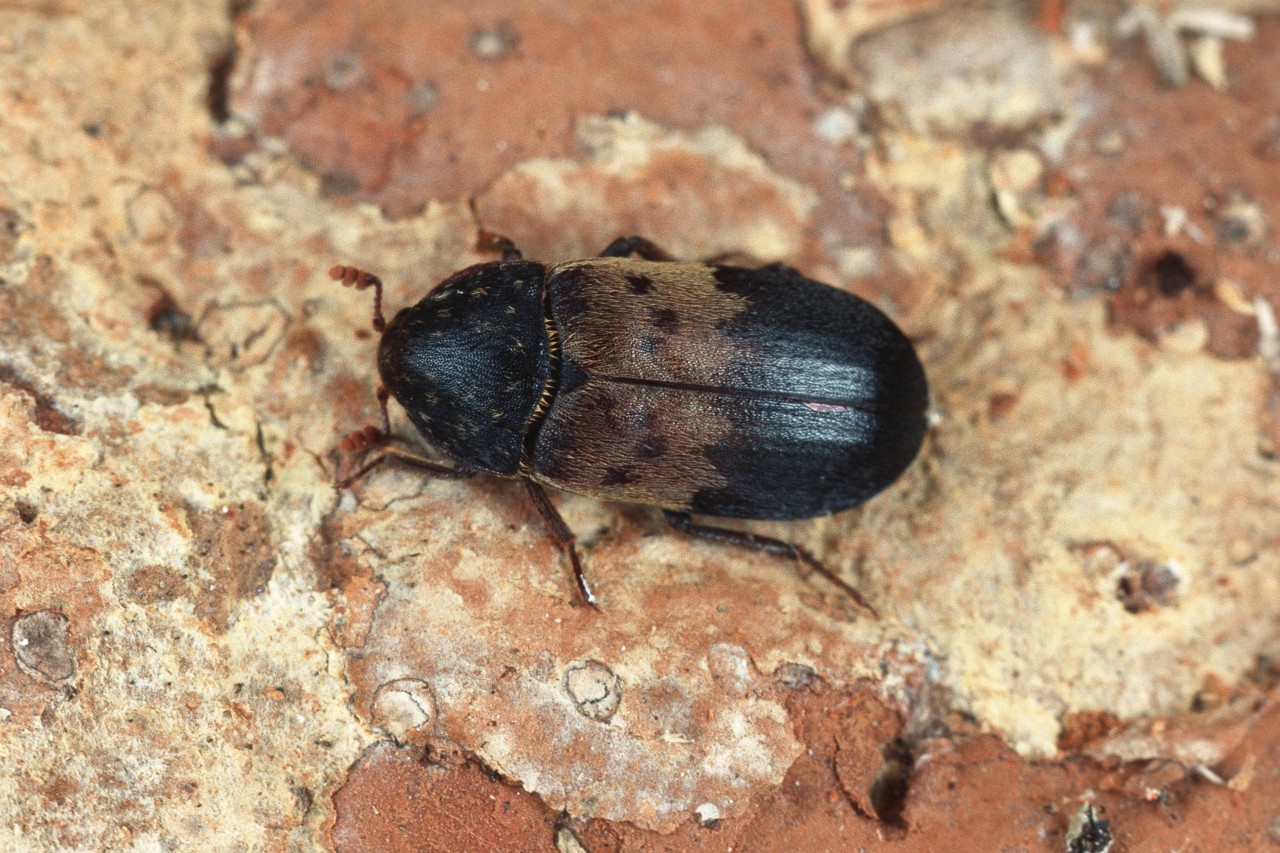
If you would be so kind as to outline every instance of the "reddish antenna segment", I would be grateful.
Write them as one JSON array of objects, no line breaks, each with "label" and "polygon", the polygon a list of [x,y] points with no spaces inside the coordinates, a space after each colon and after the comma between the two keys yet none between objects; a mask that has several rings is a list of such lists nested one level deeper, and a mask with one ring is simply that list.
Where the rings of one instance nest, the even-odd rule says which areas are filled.
[{"label": "reddish antenna segment", "polygon": [[370,287],[374,288],[374,308],[372,324],[375,330],[380,333],[386,330],[386,322],[382,312],[382,283],[379,277],[370,273],[362,271],[355,267],[338,265],[332,268],[328,273],[333,280],[341,282],[344,287],[353,287],[357,290],[364,290]]}]

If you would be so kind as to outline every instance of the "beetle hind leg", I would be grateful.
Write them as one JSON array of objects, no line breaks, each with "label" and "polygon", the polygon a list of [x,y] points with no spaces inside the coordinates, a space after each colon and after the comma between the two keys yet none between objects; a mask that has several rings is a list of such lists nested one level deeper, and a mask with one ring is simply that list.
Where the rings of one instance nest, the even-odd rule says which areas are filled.
[{"label": "beetle hind leg", "polygon": [[611,257],[627,258],[634,253],[643,259],[653,261],[675,261],[674,257],[648,239],[637,236],[619,237],[609,244],[598,256],[602,258]]},{"label": "beetle hind leg", "polygon": [[576,547],[576,537],[568,527],[541,487],[531,479],[525,479],[524,483],[533,502],[558,547],[568,555],[572,566],[577,587],[583,601],[592,608],[598,610],[597,600],[586,579]]},{"label": "beetle hind leg", "polygon": [[878,619],[879,615],[863,596],[828,567],[816,559],[800,546],[781,540],[729,529],[698,524],[694,522],[689,514],[665,510],[664,517],[668,524],[682,533],[706,541],[746,548],[750,550],[791,558],[820,575],[844,592],[856,603]]}]

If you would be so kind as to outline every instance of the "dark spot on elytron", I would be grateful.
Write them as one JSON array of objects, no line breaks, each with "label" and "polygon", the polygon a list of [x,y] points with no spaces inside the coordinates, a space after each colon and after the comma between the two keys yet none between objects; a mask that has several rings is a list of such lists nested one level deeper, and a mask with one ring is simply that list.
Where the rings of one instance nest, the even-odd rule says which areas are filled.
[{"label": "dark spot on elytron", "polygon": [[651,315],[653,324],[658,330],[668,334],[675,333],[680,328],[680,320],[678,312],[673,309],[667,308],[651,309]]},{"label": "dark spot on elytron", "polygon": [[617,401],[613,398],[609,396],[602,396],[596,401],[596,405],[602,416],[607,421],[612,422],[616,419],[617,411]]},{"label": "dark spot on elytron", "polygon": [[1162,253],[1151,262],[1149,269],[1152,277],[1160,294],[1167,298],[1173,298],[1192,286],[1196,279],[1196,272],[1179,252],[1169,250]]},{"label": "dark spot on elytron", "polygon": [[637,457],[645,459],[650,459],[659,457],[666,453],[668,446],[666,439],[662,436],[658,435],[652,435],[647,437],[637,445],[636,450]]},{"label": "dark spot on elytron", "polygon": [[586,287],[587,281],[583,275],[576,270],[571,270],[557,276],[555,301],[561,315],[558,319],[564,322],[569,322],[574,318],[585,314],[589,310],[590,302],[586,295]]},{"label": "dark spot on elytron", "polygon": [[632,472],[630,467],[624,466],[618,467],[611,467],[607,469],[604,476],[601,480],[601,486],[623,485],[632,482]]},{"label": "dark spot on elytron", "polygon": [[653,283],[649,277],[634,273],[628,273],[625,277],[629,288],[631,292],[638,295],[646,293],[652,289]]}]

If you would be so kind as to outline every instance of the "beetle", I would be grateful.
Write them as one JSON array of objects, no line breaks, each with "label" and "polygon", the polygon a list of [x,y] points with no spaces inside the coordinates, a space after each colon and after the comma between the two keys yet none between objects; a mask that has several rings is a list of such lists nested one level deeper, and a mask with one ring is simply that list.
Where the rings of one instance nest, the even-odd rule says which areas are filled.
[{"label": "beetle", "polygon": [[[521,479],[553,538],[569,558],[581,599],[596,607],[571,532],[543,490],[547,486],[600,499],[659,507],[670,525],[693,537],[789,557],[820,573],[874,613],[859,593],[800,547],[786,541],[693,522],[692,515],[779,520],[820,517],[859,505],[891,484],[916,457],[925,435],[928,392],[924,370],[910,341],[884,313],[859,297],[805,277],[782,263],[754,269],[717,263],[681,263],[642,237],[620,237],[594,258],[549,265],[527,260],[508,238],[481,231],[480,249],[502,250],[502,259],[463,268],[387,323],[382,315],[382,280],[350,266],[333,267],[330,277],[356,289],[373,288],[383,425],[352,433],[342,446],[360,452],[382,444],[386,450],[342,482],[349,483],[383,461],[399,460],[436,476],[460,478],[475,473]],[[392,447],[387,399],[394,396],[425,441],[452,466]]]}]

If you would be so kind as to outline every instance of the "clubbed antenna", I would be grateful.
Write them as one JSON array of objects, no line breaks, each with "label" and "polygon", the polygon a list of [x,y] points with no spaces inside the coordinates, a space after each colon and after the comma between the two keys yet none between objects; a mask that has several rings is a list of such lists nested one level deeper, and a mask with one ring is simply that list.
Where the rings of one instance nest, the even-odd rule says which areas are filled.
[{"label": "clubbed antenna", "polygon": [[339,265],[332,268],[329,272],[330,276],[333,280],[341,282],[344,287],[354,287],[358,290],[363,290],[370,287],[374,287],[374,308],[372,326],[380,333],[386,329],[386,322],[382,312],[382,282],[377,276],[350,266]]},{"label": "clubbed antenna", "polygon": [[384,441],[386,437],[383,431],[374,426],[370,425],[353,432],[344,437],[340,444],[341,449],[345,452],[355,454],[364,452]]}]

